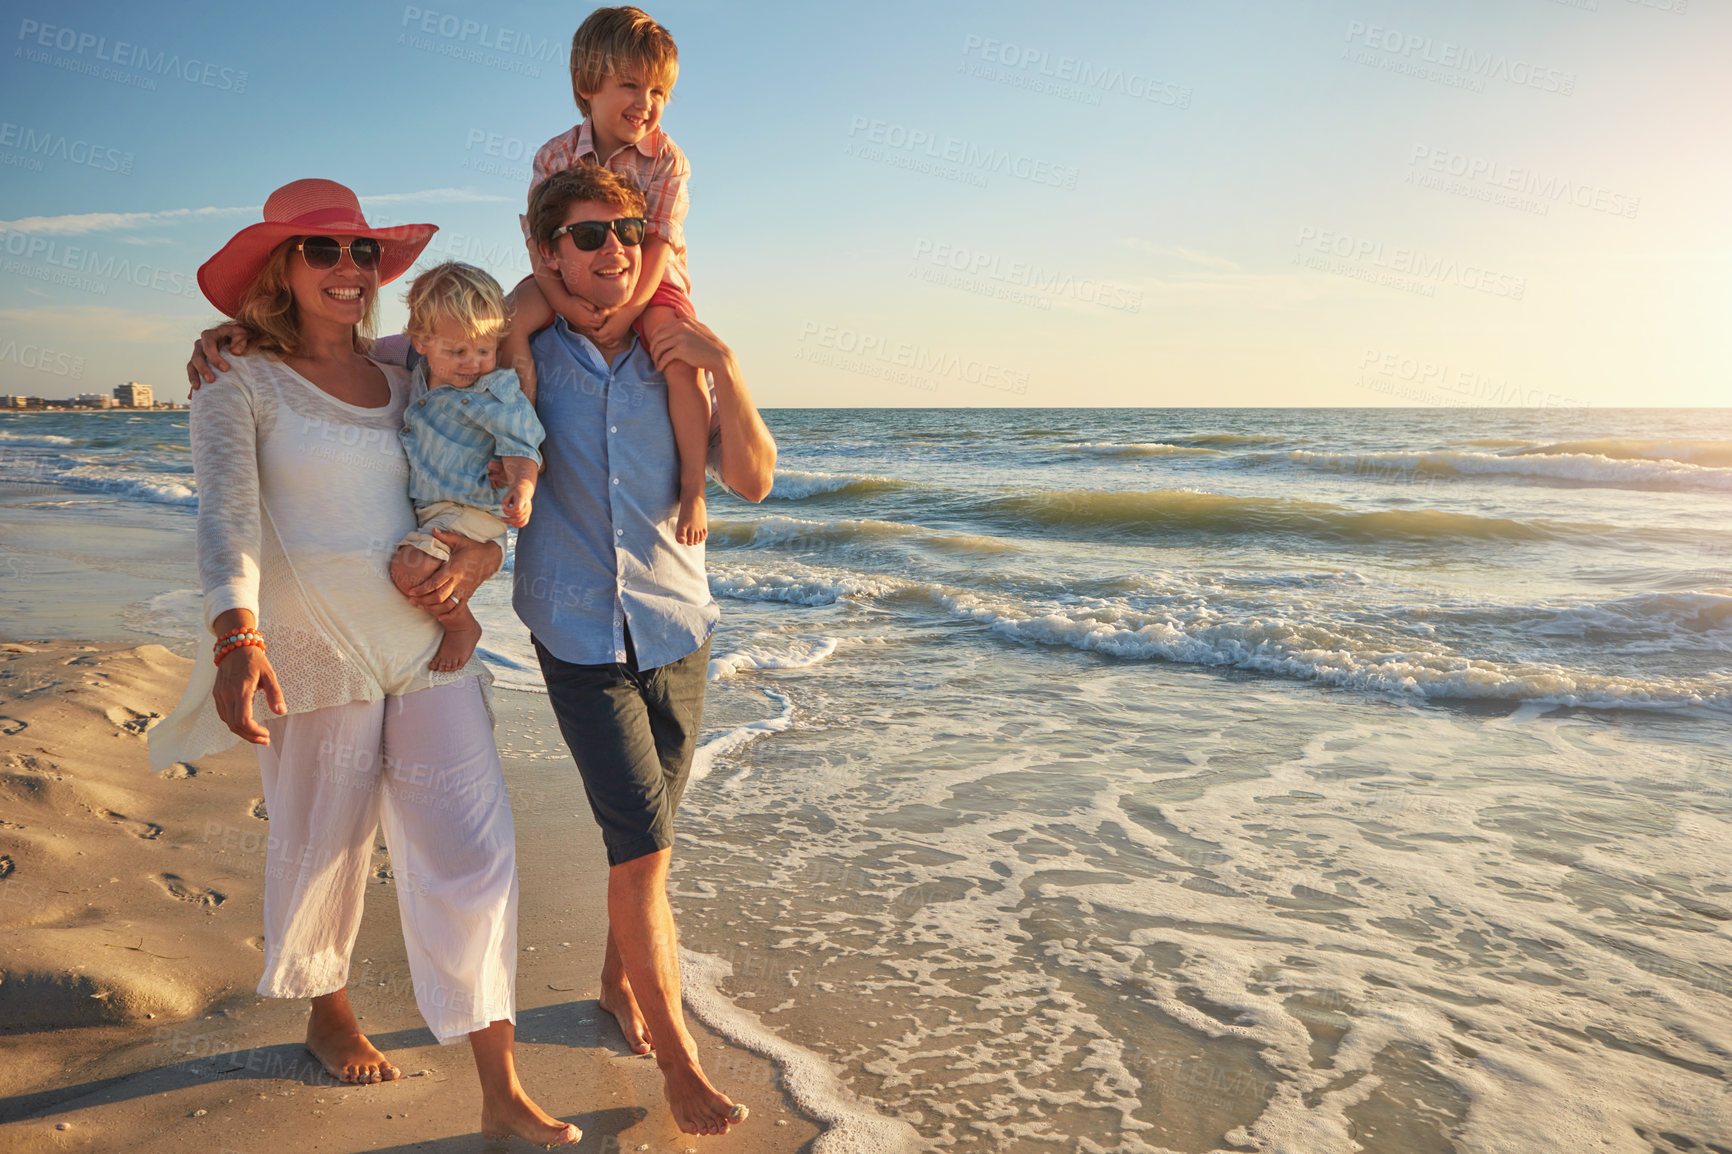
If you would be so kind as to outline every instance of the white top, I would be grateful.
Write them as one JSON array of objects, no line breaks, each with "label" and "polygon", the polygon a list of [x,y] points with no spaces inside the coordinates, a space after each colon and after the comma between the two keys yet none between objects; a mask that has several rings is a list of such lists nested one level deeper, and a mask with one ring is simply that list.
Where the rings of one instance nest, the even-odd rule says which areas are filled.
[{"label": "white top", "polygon": [[[229,356],[231,369],[194,393],[189,427],[198,487],[198,561],[207,627],[219,614],[235,608],[253,610],[291,714],[402,694],[468,677],[492,678],[475,656],[462,670],[439,675],[427,668],[444,634],[436,619],[404,598],[388,577],[390,560],[400,539],[417,526],[409,494],[409,467],[398,435],[409,390],[409,375],[398,366],[379,365],[390,385],[390,402],[371,409],[335,399],[272,355]],[[238,740],[217,717],[211,694],[217,669],[208,652],[200,652],[189,686],[174,713],[149,731],[152,770],[217,752]],[[255,719],[272,716],[261,693],[254,702]]]}]

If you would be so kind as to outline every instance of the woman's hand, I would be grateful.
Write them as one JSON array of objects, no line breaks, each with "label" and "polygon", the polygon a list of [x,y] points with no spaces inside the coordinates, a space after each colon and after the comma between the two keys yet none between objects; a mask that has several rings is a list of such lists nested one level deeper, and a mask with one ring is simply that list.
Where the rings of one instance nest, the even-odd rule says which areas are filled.
[{"label": "woman's hand", "polygon": [[216,371],[228,371],[230,366],[223,355],[224,345],[235,355],[243,355],[249,346],[248,331],[242,326],[233,322],[225,322],[211,329],[204,330],[196,342],[187,366],[187,374],[192,390],[197,391],[201,383],[213,383]]},{"label": "woman's hand", "polygon": [[671,321],[660,326],[651,338],[649,351],[659,371],[665,372],[671,363],[680,362],[720,375],[727,374],[738,375],[732,351],[707,325],[678,313]]},{"label": "woman's hand", "polygon": [[232,732],[246,741],[263,746],[270,745],[269,732],[252,717],[252,708],[255,692],[264,690],[269,708],[278,715],[287,713],[286,700],[264,650],[255,646],[246,646],[228,653],[219,664],[213,697],[219,716]]},{"label": "woman's hand", "polygon": [[432,534],[451,549],[451,557],[429,576],[406,594],[410,601],[441,620],[460,609],[483,582],[497,572],[503,561],[503,548],[494,541],[477,542],[461,535],[434,528]]}]

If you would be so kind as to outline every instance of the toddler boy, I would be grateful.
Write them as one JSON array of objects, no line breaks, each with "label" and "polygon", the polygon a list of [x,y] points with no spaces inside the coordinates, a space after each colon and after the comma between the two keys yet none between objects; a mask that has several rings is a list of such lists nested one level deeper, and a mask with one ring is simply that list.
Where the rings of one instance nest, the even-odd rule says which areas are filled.
[{"label": "toddler boy", "polygon": [[[482,542],[504,537],[507,527],[522,527],[530,516],[544,430],[512,370],[495,370],[496,347],[509,328],[509,312],[500,286],[484,271],[460,262],[447,262],[418,275],[408,293],[409,320],[406,330],[417,355],[401,437],[411,468],[410,491],[419,527],[400,541],[390,569],[394,583],[406,594],[450,556],[449,548],[432,535],[436,528]],[[446,673],[464,667],[483,633],[468,605],[445,619],[445,636],[429,667]],[[487,469],[493,457],[501,457],[507,484],[503,491],[493,488]]]}]

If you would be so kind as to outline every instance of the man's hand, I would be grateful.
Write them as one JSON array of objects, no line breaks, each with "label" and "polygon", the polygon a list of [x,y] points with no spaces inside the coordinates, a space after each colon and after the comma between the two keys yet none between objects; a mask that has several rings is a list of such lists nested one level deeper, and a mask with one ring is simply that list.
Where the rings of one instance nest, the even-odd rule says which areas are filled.
[{"label": "man's hand", "polygon": [[242,326],[233,322],[225,322],[211,329],[204,330],[196,342],[187,366],[188,381],[193,391],[197,391],[202,383],[214,383],[216,371],[228,371],[231,367],[223,355],[224,345],[235,355],[243,355],[249,346],[248,331]]},{"label": "man's hand", "polygon": [[432,534],[451,549],[451,557],[423,581],[405,594],[411,601],[441,620],[460,609],[483,582],[497,572],[503,561],[503,548],[495,542],[477,542],[461,535],[434,528]]},{"label": "man's hand", "polygon": [[589,334],[591,340],[600,348],[609,348],[624,343],[642,310],[627,305],[604,316],[599,327]]}]

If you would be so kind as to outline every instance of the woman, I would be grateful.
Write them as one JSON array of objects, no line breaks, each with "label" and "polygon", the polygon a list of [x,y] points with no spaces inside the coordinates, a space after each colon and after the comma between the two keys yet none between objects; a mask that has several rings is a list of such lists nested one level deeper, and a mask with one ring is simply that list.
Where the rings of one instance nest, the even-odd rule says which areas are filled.
[{"label": "woman", "polygon": [[[388,575],[390,553],[414,521],[399,430],[409,378],[366,356],[378,287],[406,272],[435,230],[430,224],[371,229],[350,189],[325,180],[301,180],[275,191],[264,206],[264,222],[242,230],[198,271],[206,298],[249,331],[250,345],[192,404],[191,439],[199,486],[198,550],[207,621],[218,638],[211,660],[202,658],[178,709],[149,735],[153,767],[196,758],[243,738],[257,745],[270,828],[265,887],[265,967],[259,994],[312,999],[307,1046],[333,1076],[360,1084],[393,1079],[400,1073],[361,1033],[345,992],[350,953],[358,929],[375,824],[382,820],[392,858],[417,1005],[442,1044],[469,1036],[483,1091],[482,1131],[550,1144],[576,1143],[581,1133],[535,1106],[517,1080],[513,1059],[517,891],[512,820],[483,691],[488,674],[476,659],[452,674],[427,668],[443,634],[435,618],[397,592]],[[453,612],[501,563],[499,545],[443,536],[454,556],[425,585],[419,601]],[[253,717],[256,693],[276,716]]]}]

